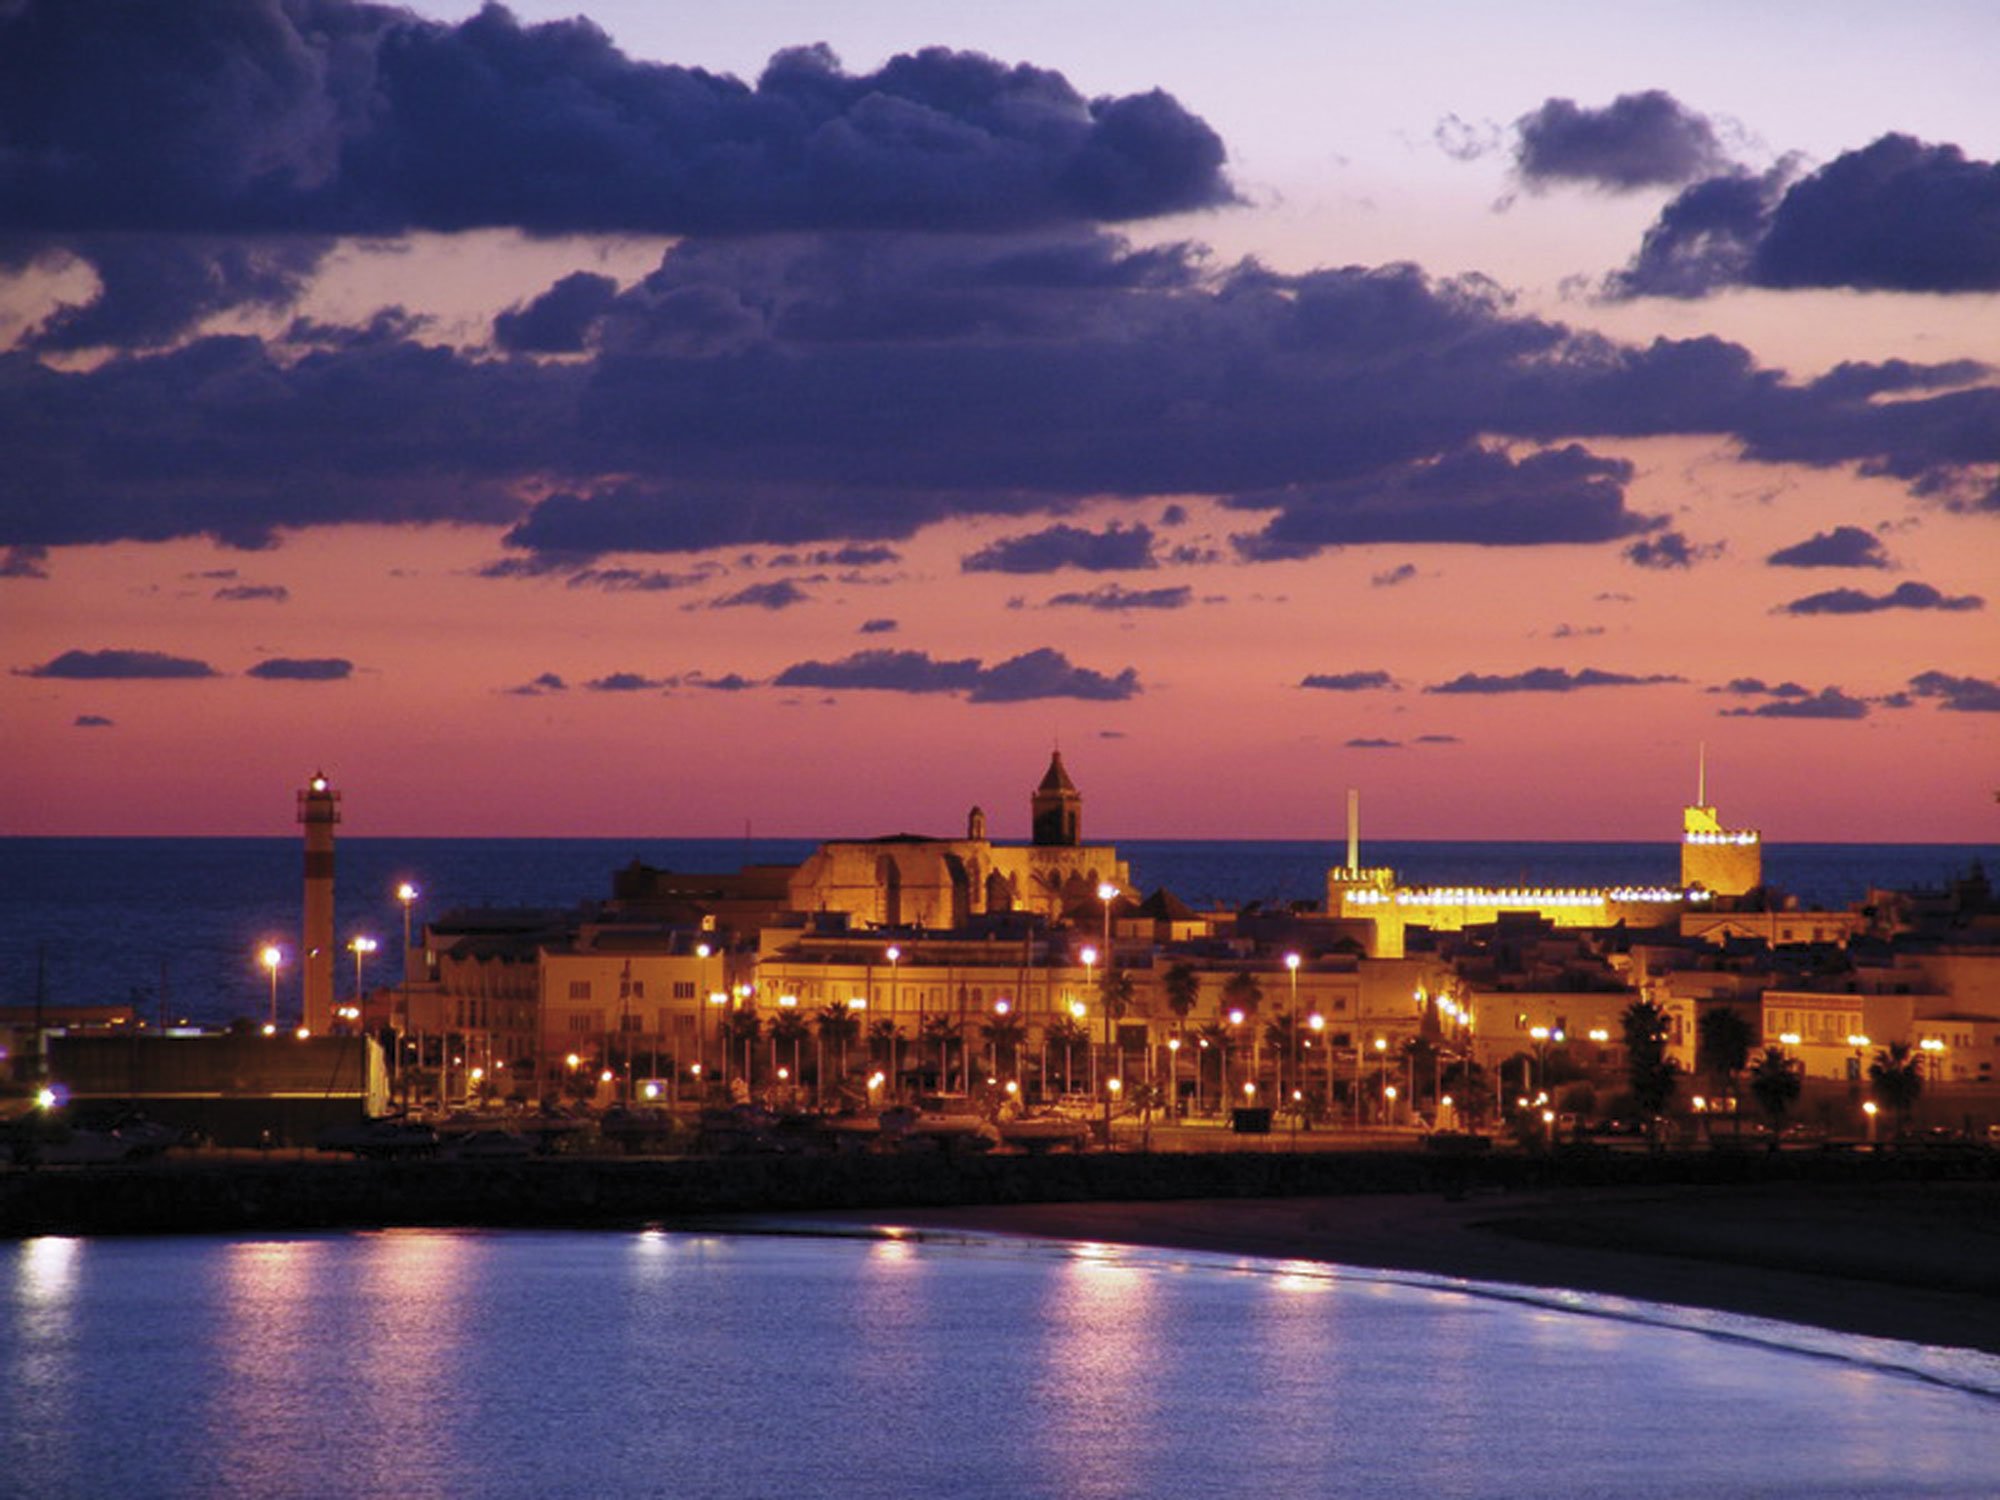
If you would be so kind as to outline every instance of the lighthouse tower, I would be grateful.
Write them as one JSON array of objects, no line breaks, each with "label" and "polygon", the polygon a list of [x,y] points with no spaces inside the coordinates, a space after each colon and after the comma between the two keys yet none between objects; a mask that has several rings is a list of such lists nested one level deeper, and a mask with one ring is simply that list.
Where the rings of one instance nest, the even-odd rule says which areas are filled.
[{"label": "lighthouse tower", "polygon": [[333,1018],[334,980],[334,911],[335,825],[340,821],[339,796],[322,772],[315,772],[307,786],[297,793],[298,819],[304,830],[304,885],[301,953],[303,1024],[317,1035],[330,1031]]}]

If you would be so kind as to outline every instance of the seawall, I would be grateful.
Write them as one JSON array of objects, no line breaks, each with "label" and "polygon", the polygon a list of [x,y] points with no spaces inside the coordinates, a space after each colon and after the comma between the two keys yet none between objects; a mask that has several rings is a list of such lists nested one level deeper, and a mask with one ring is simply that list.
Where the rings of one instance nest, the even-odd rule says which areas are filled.
[{"label": "seawall", "polygon": [[17,1169],[0,1174],[0,1237],[61,1234],[243,1233],[407,1226],[626,1226],[724,1215],[1011,1204],[1291,1197],[1364,1193],[1462,1193],[1774,1182],[1845,1184],[2000,1178],[2000,1153],[1709,1153],[1441,1156],[1416,1151],[1051,1154],[1040,1156],[930,1154],[629,1159],[562,1156],[513,1160],[404,1161],[180,1159],[133,1165]]}]

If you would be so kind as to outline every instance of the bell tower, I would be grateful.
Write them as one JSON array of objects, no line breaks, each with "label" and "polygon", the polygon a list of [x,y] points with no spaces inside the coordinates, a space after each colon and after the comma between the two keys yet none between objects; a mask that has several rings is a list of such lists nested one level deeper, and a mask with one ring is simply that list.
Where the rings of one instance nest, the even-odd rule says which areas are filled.
[{"label": "bell tower", "polygon": [[340,821],[339,796],[322,772],[315,772],[307,786],[297,793],[297,820],[304,828],[304,885],[301,954],[303,1025],[317,1035],[330,1031],[333,1017],[335,825]]},{"label": "bell tower", "polygon": [[1081,797],[1064,768],[1059,750],[1053,752],[1049,768],[1032,796],[1032,844],[1044,847],[1074,847],[1080,844]]}]

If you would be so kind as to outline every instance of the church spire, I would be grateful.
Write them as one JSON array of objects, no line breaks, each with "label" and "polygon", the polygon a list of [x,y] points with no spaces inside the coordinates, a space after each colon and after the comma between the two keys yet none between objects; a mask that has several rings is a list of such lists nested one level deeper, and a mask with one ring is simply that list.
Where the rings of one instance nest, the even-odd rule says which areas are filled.
[{"label": "church spire", "polygon": [[1031,798],[1032,823],[1032,842],[1038,846],[1077,846],[1080,842],[1081,797],[1064,768],[1060,750],[1053,753],[1048,769]]}]

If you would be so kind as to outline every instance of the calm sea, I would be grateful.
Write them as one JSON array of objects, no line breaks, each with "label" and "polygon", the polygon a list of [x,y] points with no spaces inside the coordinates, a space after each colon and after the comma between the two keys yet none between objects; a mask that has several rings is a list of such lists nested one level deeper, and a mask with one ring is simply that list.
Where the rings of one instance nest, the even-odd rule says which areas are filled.
[{"label": "calm sea", "polygon": [[[296,950],[303,864],[297,839],[0,838],[0,1004],[32,1004],[40,982],[52,1003],[137,1002],[145,1011],[211,1023],[264,1013],[270,997],[255,955],[267,941]],[[612,871],[634,860],[681,871],[731,871],[746,862],[794,862],[812,852],[813,840],[424,839],[348,838],[338,848],[335,927],[341,944],[364,932],[382,941],[370,983],[387,977],[403,919],[391,891],[405,879],[421,888],[417,919],[465,906],[571,906],[610,895]],[[1505,843],[1376,841],[1367,846],[1368,862],[1396,867],[1406,880],[1458,884],[1610,885],[1672,883],[1678,874],[1678,848],[1673,843]],[[1136,883],[1148,891],[1163,885],[1196,906],[1323,899],[1325,872],[1345,851],[1327,842],[1138,841],[1120,844]],[[1807,905],[1845,906],[1873,887],[1937,886],[1982,856],[1994,868],[1993,850],[1973,845],[1820,845],[1771,846],[1766,852],[1766,878]],[[296,967],[281,973],[281,1004],[297,1006]],[[353,983],[352,967],[344,963],[335,976],[341,994]]]},{"label": "calm sea", "polygon": [[1028,1241],[632,1233],[400,1232],[260,1238],[37,1239],[0,1248],[0,1491],[45,1500],[87,1497],[665,1496],[982,1497],[1452,1497],[1983,1496],[1995,1493],[2000,1359],[1654,1305],[1283,1262]]}]

